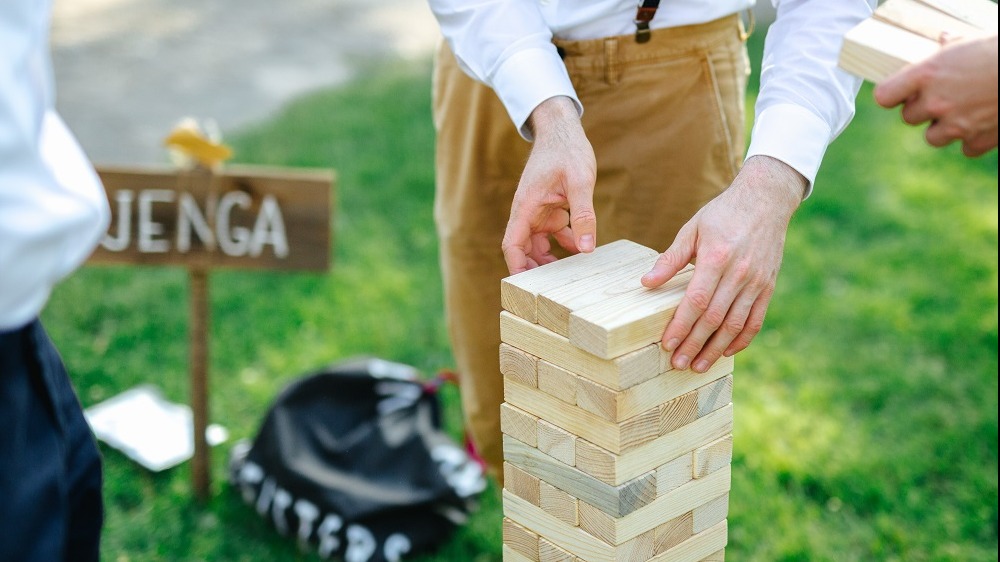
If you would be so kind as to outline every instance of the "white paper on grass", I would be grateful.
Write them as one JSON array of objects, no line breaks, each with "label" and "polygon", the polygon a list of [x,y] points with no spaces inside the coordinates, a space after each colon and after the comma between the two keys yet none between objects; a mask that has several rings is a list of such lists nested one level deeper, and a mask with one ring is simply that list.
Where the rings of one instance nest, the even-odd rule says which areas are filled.
[{"label": "white paper on grass", "polygon": [[[84,410],[85,417],[97,437],[150,470],[160,471],[177,465],[194,456],[192,411],[188,406],[172,403],[166,400],[155,386],[149,385],[140,385]],[[206,438],[209,444],[214,446],[228,440],[228,430],[217,424],[211,424],[206,429]]]}]

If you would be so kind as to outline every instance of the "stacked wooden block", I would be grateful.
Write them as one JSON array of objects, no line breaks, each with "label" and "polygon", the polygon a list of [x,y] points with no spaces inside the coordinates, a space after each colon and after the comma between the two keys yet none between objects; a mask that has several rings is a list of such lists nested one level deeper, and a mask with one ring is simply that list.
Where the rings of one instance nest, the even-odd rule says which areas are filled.
[{"label": "stacked wooden block", "polygon": [[504,279],[502,289],[500,368],[505,378],[500,424],[504,434],[503,549],[505,562],[585,561],[589,562],[722,561],[726,543],[732,450],[732,358],[722,358],[705,374],[671,370],[670,356],[658,343],[694,272],[690,266],[657,290],[645,289],[638,279],[652,267],[658,252],[625,240],[598,247],[593,253],[577,255]]}]

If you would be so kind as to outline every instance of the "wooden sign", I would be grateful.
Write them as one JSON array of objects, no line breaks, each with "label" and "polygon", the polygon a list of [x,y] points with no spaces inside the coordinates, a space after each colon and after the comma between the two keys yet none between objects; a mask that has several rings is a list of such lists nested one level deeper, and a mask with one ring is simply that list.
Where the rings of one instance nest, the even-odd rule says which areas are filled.
[{"label": "wooden sign", "polygon": [[222,172],[199,166],[192,169],[98,167],[97,171],[105,187],[113,215],[109,231],[90,258],[89,264],[175,265],[188,267],[190,284],[190,385],[194,454],[192,460],[193,489],[202,502],[210,496],[210,461],[205,433],[208,423],[208,384],[210,304],[208,275],[211,269],[219,267],[317,271],[325,271],[330,267],[332,202],[335,176],[331,170],[307,170],[244,166],[227,166]]},{"label": "wooden sign", "polygon": [[91,258],[91,263],[162,265],[197,265],[210,268],[223,267],[324,271],[330,267],[332,191],[334,176],[330,170],[309,171],[247,166],[231,166],[220,172],[212,172],[204,168],[182,171],[166,168],[99,168],[98,172],[105,186],[112,212],[112,220],[109,231]]}]

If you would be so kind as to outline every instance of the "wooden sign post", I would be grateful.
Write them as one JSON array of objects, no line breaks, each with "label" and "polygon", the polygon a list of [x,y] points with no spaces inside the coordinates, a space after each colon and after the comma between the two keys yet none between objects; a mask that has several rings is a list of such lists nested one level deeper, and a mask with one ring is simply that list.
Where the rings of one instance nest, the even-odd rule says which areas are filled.
[{"label": "wooden sign post", "polygon": [[209,271],[221,267],[311,271],[323,272],[330,268],[332,204],[335,174],[330,170],[304,170],[230,165],[219,172],[202,167],[185,170],[169,168],[98,168],[113,214],[108,234],[88,262],[92,264],[177,265],[188,268],[190,283],[190,383],[194,450],[192,473],[194,492],[201,501],[209,498],[210,464],[205,431],[208,425]]}]

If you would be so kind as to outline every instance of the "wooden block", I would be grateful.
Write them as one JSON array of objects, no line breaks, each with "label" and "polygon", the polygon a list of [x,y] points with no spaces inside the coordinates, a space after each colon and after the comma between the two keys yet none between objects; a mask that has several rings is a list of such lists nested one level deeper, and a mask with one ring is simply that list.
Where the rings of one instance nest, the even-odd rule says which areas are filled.
[{"label": "wooden block", "polygon": [[733,382],[733,375],[729,375],[698,388],[697,393],[697,416],[701,417],[726,405],[732,402]]},{"label": "wooden block", "polygon": [[507,545],[503,543],[502,548],[502,562],[537,562],[537,558],[531,559]]},{"label": "wooden block", "polygon": [[560,548],[543,537],[539,538],[539,562],[573,562],[576,557],[572,554]]},{"label": "wooden block", "polygon": [[693,479],[693,453],[686,453],[662,465],[656,469],[657,496],[664,495],[680,486],[689,482]]},{"label": "wooden block", "polygon": [[661,435],[669,433],[678,429],[692,422],[698,418],[698,391],[692,391],[664,403],[659,406],[658,411],[658,434]]},{"label": "wooden block", "polygon": [[955,18],[989,32],[996,33],[998,24],[998,7],[996,3],[988,0],[919,0],[921,2]]},{"label": "wooden block", "polygon": [[721,549],[717,551],[702,559],[700,562],[725,562],[725,549]]},{"label": "wooden block", "polygon": [[654,377],[660,373],[661,354],[665,353],[658,344],[653,344],[613,359],[601,359],[573,345],[568,339],[542,327],[531,323],[505,311],[500,316],[501,340],[507,344],[574,373],[616,390],[630,387]]},{"label": "wooden block", "polygon": [[633,450],[617,455],[584,439],[577,439],[576,468],[606,483],[617,485],[655,469],[667,459],[674,459],[688,452],[732,433],[733,413],[733,405],[730,404],[674,431],[661,436]]},{"label": "wooden block", "polygon": [[693,527],[693,517],[692,512],[687,512],[657,526],[654,532],[654,554],[660,554],[676,546],[689,538],[694,534]]},{"label": "wooden block", "polygon": [[572,313],[569,320],[569,340],[576,346],[602,358],[609,359],[659,342],[666,327],[683,297],[688,283],[694,274],[693,269],[686,269],[660,287],[653,289],[642,288],[624,293]]},{"label": "wooden block", "polygon": [[580,528],[609,544],[616,545],[621,544],[657,527],[664,522],[669,521],[705,504],[729,491],[731,476],[730,468],[726,467],[702,479],[694,480],[658,498],[646,505],[624,516],[615,518],[581,501],[579,507]]},{"label": "wooden block", "polygon": [[[657,487],[657,476],[654,470],[618,485],[612,485],[597,479],[559,461],[524,443],[505,435],[503,439],[503,448],[505,461],[576,498],[580,499],[614,517],[625,515],[653,501],[658,496]],[[690,476],[690,467],[686,473]]]},{"label": "wooden block", "polygon": [[[646,381],[622,390],[615,390],[577,375],[576,396],[577,405],[586,410],[610,421],[622,421],[649,410],[665,402],[719,380],[734,371],[734,357],[722,357],[705,373],[699,373],[689,370],[672,370],[667,364],[667,370]],[[709,401],[710,392],[707,388],[704,392],[705,406],[699,405],[699,416],[715,409]],[[721,401],[727,389],[719,388],[717,397]],[[547,362],[541,361],[538,369],[542,369]],[[732,382],[728,390],[731,398]],[[703,397],[699,393],[699,401]]]},{"label": "wooden block", "polygon": [[634,261],[622,264],[619,268],[600,275],[595,275],[540,292],[537,300],[538,318],[537,323],[561,335],[568,337],[569,318],[571,313],[601,302],[618,294],[642,288],[640,280],[642,275],[651,270],[659,255],[649,248],[648,252],[636,255]]},{"label": "wooden block", "polygon": [[536,562],[539,560],[539,536],[524,527],[505,517],[502,522],[503,542],[504,546],[514,551],[529,561]]},{"label": "wooden block", "polygon": [[[936,41],[940,41],[944,35],[949,39],[970,38],[984,35],[984,31],[979,27],[961,20],[939,10],[919,0],[887,0],[876,9],[872,17],[876,19]],[[992,21],[996,22],[996,13]]]},{"label": "wooden block", "polygon": [[505,434],[509,435],[533,447],[537,447],[538,417],[533,415],[507,403],[502,403],[500,413],[501,431]]},{"label": "wooden block", "polygon": [[511,378],[527,386],[537,387],[538,358],[502,342],[499,349],[500,370],[503,375]]},{"label": "wooden block", "polygon": [[697,562],[725,548],[728,541],[728,523],[724,521],[713,527],[693,536],[675,547],[653,557],[648,562]]},{"label": "wooden block", "polygon": [[697,534],[725,520],[728,516],[729,494],[727,493],[706,503],[692,510],[693,526],[693,532]]},{"label": "wooden block", "polygon": [[537,448],[542,452],[570,466],[575,466],[575,444],[577,436],[562,429],[540,418],[538,422]]},{"label": "wooden block", "polygon": [[578,384],[578,380],[586,380],[558,366],[546,361],[539,361],[538,370],[538,389],[569,404],[577,405]]},{"label": "wooden block", "polygon": [[569,525],[506,491],[502,491],[502,498],[504,516],[532,531],[558,546],[589,562],[617,562],[616,549],[610,545],[589,534],[580,528]]},{"label": "wooden block", "polygon": [[652,250],[628,240],[619,240],[596,248],[589,254],[580,253],[503,279],[501,283],[501,302],[504,309],[532,323],[537,322],[537,308],[536,301],[538,294],[544,290],[562,286],[577,280],[615,270],[633,260],[635,256],[648,254]]},{"label": "wooden block", "polygon": [[504,515],[516,523],[537,534],[545,540],[587,562],[645,562],[651,558],[653,538],[652,533],[642,535],[619,545],[610,545],[589,534],[578,527],[571,526],[551,516],[540,509],[525,502],[505,491],[503,497]]},{"label": "wooden block", "polygon": [[540,487],[539,506],[543,511],[572,526],[577,526],[579,521],[578,514],[578,500],[574,497],[566,492],[544,481],[540,481]]},{"label": "wooden block", "polygon": [[939,51],[941,43],[876,19],[870,18],[860,23],[845,34],[838,61],[840,68],[875,83],[879,82],[910,64],[926,59]]},{"label": "wooden block", "polygon": [[538,477],[532,475],[509,462],[503,463],[504,479],[504,488],[512,493],[534,505],[540,505],[540,481]]},{"label": "wooden block", "polygon": [[652,530],[624,543],[617,548],[618,559],[623,562],[646,562],[654,556],[654,532]]},{"label": "wooden block", "polygon": [[733,439],[732,435],[728,435],[720,439],[702,447],[698,448],[693,451],[692,474],[693,478],[702,478],[715,471],[723,467],[731,464],[733,451]]},{"label": "wooden block", "polygon": [[640,414],[622,422],[610,422],[576,406],[566,403],[538,390],[517,383],[508,377],[504,382],[504,399],[508,404],[554,424],[570,433],[585,439],[616,454],[621,454],[636,448],[659,437],[660,421],[660,410],[656,408]]}]

